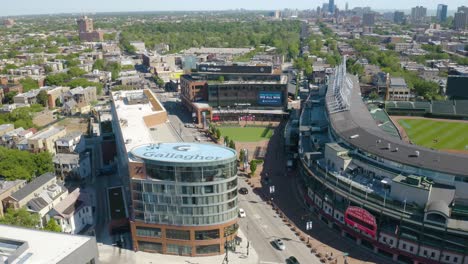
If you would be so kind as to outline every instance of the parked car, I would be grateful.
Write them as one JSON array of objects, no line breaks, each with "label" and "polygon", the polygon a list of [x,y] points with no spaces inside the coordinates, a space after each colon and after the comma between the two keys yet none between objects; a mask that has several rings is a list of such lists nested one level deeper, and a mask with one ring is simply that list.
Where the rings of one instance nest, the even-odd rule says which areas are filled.
[{"label": "parked car", "polygon": [[273,242],[273,243],[277,248],[277,249],[281,250],[285,250],[286,248],[285,244],[284,243],[281,239],[275,239]]},{"label": "parked car", "polygon": [[245,209],[239,208],[239,213],[238,213],[240,218],[245,218],[246,216],[246,214],[244,210]]},{"label": "parked car", "polygon": [[300,264],[300,262],[293,256],[292,256],[288,258],[287,261],[288,264]]},{"label": "parked car", "polygon": [[239,189],[239,193],[244,195],[248,194],[248,189],[244,187],[243,187]]}]

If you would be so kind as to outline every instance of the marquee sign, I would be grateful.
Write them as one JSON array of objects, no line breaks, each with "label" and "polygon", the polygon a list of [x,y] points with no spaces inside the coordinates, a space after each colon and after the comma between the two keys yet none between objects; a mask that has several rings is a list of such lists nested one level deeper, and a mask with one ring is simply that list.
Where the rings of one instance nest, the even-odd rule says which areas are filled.
[{"label": "marquee sign", "polygon": [[377,226],[375,217],[371,213],[364,209],[359,207],[353,206],[349,206],[345,212],[345,222],[349,225],[360,230],[361,231],[375,237],[377,230]]}]

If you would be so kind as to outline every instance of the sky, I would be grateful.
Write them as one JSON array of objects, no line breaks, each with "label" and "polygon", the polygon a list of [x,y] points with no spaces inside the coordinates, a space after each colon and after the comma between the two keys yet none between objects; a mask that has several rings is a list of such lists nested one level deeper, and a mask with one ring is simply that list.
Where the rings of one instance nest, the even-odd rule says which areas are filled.
[{"label": "sky", "polygon": [[[198,10],[221,10],[242,8],[252,10],[271,10],[289,8],[296,9],[314,9],[323,3],[328,2],[328,0],[234,0],[0,0],[0,16],[8,16],[34,14],[77,13],[111,12],[134,11],[171,11],[175,10],[179,11]],[[467,0],[347,0],[335,0],[335,4],[343,10],[346,2],[348,2],[350,8],[358,6],[369,6],[374,9],[396,9],[407,10],[417,5],[422,5],[426,7],[430,10],[435,10],[440,3],[447,4],[449,10],[454,10],[463,4],[467,5]]]}]

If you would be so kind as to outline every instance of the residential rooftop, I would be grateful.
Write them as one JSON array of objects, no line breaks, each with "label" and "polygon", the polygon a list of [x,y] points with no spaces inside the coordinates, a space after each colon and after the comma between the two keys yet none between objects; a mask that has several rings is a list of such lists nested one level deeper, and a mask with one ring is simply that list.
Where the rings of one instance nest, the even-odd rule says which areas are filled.
[{"label": "residential rooftop", "polygon": [[50,127],[50,128],[43,130],[39,132],[30,138],[31,140],[46,139],[60,132],[66,128],[62,127]]}]

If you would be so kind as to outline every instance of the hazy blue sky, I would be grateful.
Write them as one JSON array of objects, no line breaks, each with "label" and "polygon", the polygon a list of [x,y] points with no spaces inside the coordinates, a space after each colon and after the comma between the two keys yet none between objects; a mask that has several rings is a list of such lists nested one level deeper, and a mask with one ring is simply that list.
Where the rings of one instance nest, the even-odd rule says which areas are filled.
[{"label": "hazy blue sky", "polygon": [[[9,0],[0,0],[0,16],[6,16],[26,14],[39,14],[83,12],[87,13],[92,12],[133,11],[185,10],[218,10],[242,8],[249,9],[261,9],[268,10],[288,8],[308,9],[312,9],[328,1],[308,0],[211,0]],[[438,3],[443,3],[448,4],[449,10],[453,10],[464,4],[467,5],[467,0],[359,0],[348,0],[350,8],[358,6],[369,6],[375,9],[409,9],[414,6],[419,5],[425,6],[430,10],[436,9]],[[339,8],[344,8],[346,0],[334,0]]]}]

